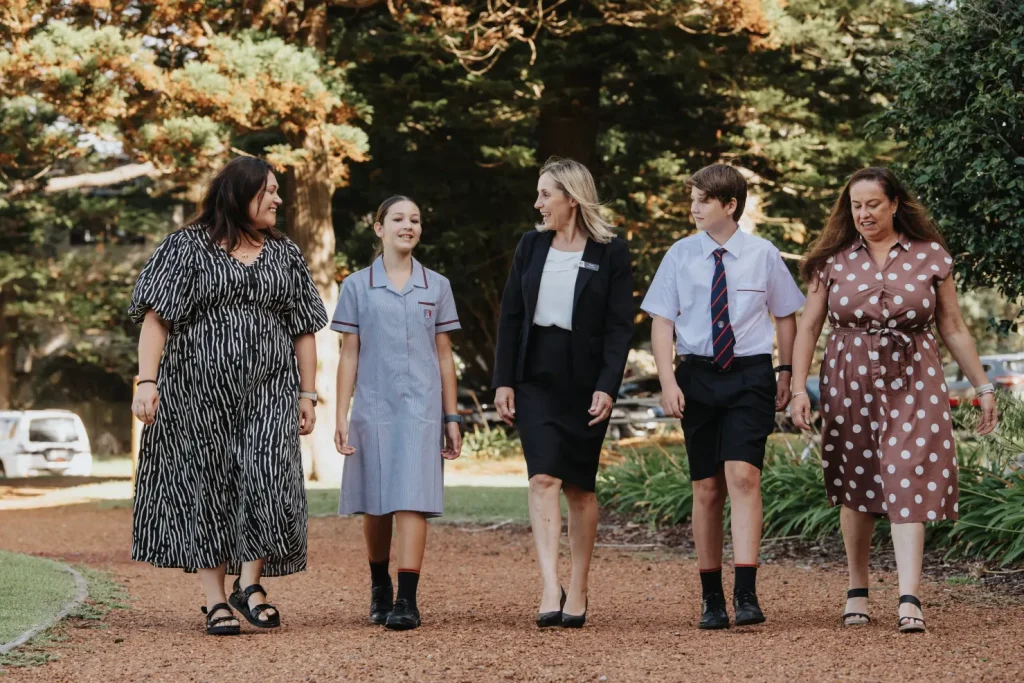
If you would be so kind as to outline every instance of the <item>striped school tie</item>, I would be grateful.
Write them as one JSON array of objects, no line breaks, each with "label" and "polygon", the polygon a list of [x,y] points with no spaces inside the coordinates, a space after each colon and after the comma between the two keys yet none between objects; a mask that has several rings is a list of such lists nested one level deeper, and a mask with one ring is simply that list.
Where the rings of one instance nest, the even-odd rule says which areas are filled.
[{"label": "striped school tie", "polygon": [[723,260],[724,248],[719,248],[713,252],[715,267],[711,292],[712,333],[714,360],[715,364],[723,370],[728,368],[733,360],[735,339],[729,316],[728,306],[727,282]]}]

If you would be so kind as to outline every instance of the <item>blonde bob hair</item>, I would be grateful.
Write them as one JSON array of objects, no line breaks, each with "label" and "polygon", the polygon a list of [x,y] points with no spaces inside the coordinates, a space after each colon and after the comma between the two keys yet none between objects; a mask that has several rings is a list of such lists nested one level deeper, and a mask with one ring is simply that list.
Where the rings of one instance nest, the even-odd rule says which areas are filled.
[{"label": "blonde bob hair", "polygon": [[[539,175],[549,174],[562,192],[577,202],[576,228],[585,232],[596,242],[606,244],[614,238],[613,227],[602,215],[604,208],[598,198],[595,182],[592,175],[584,165],[572,159],[566,158],[551,157],[540,170]],[[535,229],[542,231],[548,229],[542,224],[538,224]]]}]

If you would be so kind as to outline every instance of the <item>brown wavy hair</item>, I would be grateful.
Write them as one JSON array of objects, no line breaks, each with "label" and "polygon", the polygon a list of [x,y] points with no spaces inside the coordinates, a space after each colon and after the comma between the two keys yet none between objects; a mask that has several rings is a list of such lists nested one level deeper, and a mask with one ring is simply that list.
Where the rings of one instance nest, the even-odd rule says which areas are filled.
[{"label": "brown wavy hair", "polygon": [[207,231],[210,249],[216,249],[220,243],[228,253],[234,252],[244,238],[251,243],[259,243],[265,236],[272,239],[281,239],[284,235],[272,227],[262,232],[252,226],[249,211],[250,204],[255,197],[261,200],[266,190],[268,173],[274,172],[274,168],[266,161],[257,157],[239,156],[230,161],[216,174],[207,187],[197,213],[186,222],[186,226],[200,225]]},{"label": "brown wavy hair", "polygon": [[899,200],[894,220],[894,228],[897,233],[919,241],[936,242],[946,248],[945,240],[921,203],[911,194],[890,169],[883,167],[868,167],[858,171],[851,176],[832,208],[830,215],[822,232],[810,246],[806,256],[800,266],[801,276],[808,285],[813,282],[829,257],[850,246],[859,236],[852,212],[850,192],[852,186],[861,181],[874,181],[880,185],[890,201]]}]

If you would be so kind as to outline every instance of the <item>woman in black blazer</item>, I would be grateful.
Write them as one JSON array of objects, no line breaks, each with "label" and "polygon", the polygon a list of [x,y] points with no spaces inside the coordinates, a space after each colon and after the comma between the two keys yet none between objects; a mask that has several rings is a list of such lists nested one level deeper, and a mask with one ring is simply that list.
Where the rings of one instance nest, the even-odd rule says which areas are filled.
[{"label": "woman in black blazer", "polygon": [[[543,222],[520,240],[502,299],[493,382],[498,413],[508,425],[516,423],[528,466],[530,516],[543,583],[537,626],[582,627],[586,618],[589,568],[596,534],[598,515],[595,482],[600,452],[615,397],[621,382],[632,337],[634,312],[631,264],[626,241],[614,236],[602,215],[593,178],[584,165],[569,159],[551,159],[541,168],[536,205]],[[558,582],[557,565],[561,527],[559,491],[564,491],[568,504],[572,575],[567,595]]]}]

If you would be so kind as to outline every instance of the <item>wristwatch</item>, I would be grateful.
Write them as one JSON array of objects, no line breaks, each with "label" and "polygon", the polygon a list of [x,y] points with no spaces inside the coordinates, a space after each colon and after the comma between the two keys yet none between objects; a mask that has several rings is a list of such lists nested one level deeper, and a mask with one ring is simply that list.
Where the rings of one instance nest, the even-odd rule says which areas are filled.
[{"label": "wristwatch", "polygon": [[460,423],[461,425],[462,420],[462,416],[457,414],[453,414],[449,415],[444,415],[444,424],[451,423]]},{"label": "wristwatch", "polygon": [[299,398],[305,398],[311,400],[315,408],[318,401],[318,396],[316,392],[309,392],[299,391]]},{"label": "wristwatch", "polygon": [[780,365],[774,368],[776,373],[787,372],[792,373],[792,365]]}]

